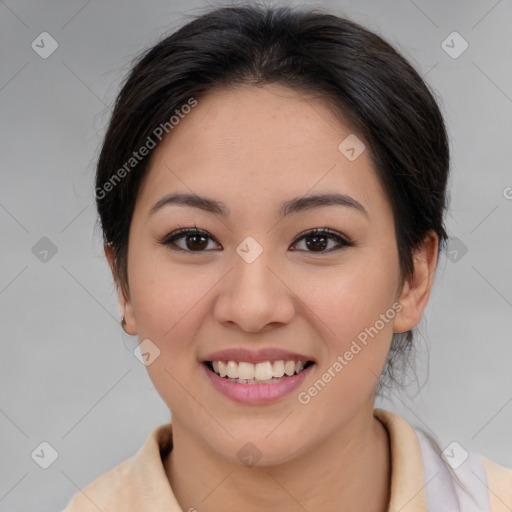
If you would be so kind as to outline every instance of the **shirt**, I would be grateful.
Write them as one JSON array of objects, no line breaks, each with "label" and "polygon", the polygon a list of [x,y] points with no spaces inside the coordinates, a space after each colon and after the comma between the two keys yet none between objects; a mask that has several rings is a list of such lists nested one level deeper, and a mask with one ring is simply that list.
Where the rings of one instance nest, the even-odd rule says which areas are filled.
[{"label": "shirt", "polygon": [[[399,415],[377,408],[372,412],[386,429],[389,435],[391,459],[391,490],[389,512],[512,512],[512,471],[482,456],[465,452],[460,445],[448,446],[445,452],[447,462],[452,457],[455,463],[449,463],[452,468],[461,465],[452,472],[477,497],[474,502],[452,482],[448,465],[432,447],[423,433],[412,427]],[[158,427],[148,436],[143,445],[136,454],[96,479],[74,495],[63,512],[126,512],[183,512],[177,501],[165,472],[163,461],[172,449],[172,422]]]}]

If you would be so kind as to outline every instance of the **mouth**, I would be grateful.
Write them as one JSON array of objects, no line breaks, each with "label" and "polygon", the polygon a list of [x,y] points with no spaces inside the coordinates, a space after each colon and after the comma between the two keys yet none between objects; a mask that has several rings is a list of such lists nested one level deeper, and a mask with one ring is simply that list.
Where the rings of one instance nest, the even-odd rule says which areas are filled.
[{"label": "mouth", "polygon": [[244,346],[217,351],[209,354],[202,359],[201,364],[208,382],[221,394],[227,398],[236,402],[254,405],[272,403],[284,398],[302,385],[317,366],[317,361],[310,355],[286,350],[275,347],[262,347],[257,350],[250,350]]},{"label": "mouth", "polygon": [[292,378],[300,374],[316,363],[311,360],[307,361],[295,360],[285,360],[263,361],[255,363],[244,361],[224,360],[204,361],[203,364],[210,372],[231,383],[255,385],[268,384],[272,384]]}]

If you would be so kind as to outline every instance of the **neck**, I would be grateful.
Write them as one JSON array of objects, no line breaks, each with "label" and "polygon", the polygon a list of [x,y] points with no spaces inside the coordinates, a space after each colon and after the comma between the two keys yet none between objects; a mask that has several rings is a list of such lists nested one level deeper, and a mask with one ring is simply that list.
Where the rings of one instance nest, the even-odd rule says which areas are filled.
[{"label": "neck", "polygon": [[249,467],[231,462],[196,440],[181,423],[173,419],[173,449],[164,462],[166,472],[175,496],[184,511],[211,512],[221,510],[228,512],[243,510],[249,512],[261,511],[266,508],[286,512],[302,512],[306,510],[365,510],[373,512],[387,512],[390,496],[391,464],[388,434],[382,424],[369,411],[365,411],[365,417],[355,418],[352,422],[302,456],[282,464],[263,467]]}]

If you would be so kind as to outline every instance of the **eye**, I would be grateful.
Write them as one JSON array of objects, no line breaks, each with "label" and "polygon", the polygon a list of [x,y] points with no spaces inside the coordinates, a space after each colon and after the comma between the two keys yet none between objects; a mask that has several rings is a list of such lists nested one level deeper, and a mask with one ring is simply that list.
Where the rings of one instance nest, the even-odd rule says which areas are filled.
[{"label": "eye", "polygon": [[[298,250],[306,250],[306,252],[320,253],[330,252],[344,248],[353,246],[354,244],[338,233],[326,228],[320,229],[316,228],[299,236],[291,247],[295,247],[300,242],[304,242],[303,248]],[[329,243],[333,242],[335,242],[334,246],[329,247]]]},{"label": "eye", "polygon": [[[315,228],[299,236],[292,245],[292,250],[303,250],[307,252],[320,253],[331,252],[346,247],[353,246],[354,244],[338,233],[326,228]],[[210,242],[220,246],[211,236],[208,232],[202,230],[197,228],[181,228],[158,240],[161,245],[169,246],[172,250],[188,252],[202,252],[214,250],[220,250],[208,246]],[[298,249],[294,248],[302,242],[304,243],[303,247]],[[328,246],[334,242],[334,246]]]},{"label": "eye", "polygon": [[[207,249],[210,241],[217,243],[212,238],[207,232],[196,228],[180,228],[180,229],[170,234],[158,241],[161,245],[172,246],[170,248],[177,251],[194,252],[202,252],[213,249]],[[181,242],[181,245],[176,242]]]}]

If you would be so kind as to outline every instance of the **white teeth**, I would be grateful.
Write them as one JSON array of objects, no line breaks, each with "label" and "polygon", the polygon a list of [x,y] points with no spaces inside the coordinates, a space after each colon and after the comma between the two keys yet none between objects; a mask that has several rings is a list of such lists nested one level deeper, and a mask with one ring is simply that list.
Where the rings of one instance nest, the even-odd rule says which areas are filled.
[{"label": "white teeth", "polygon": [[295,362],[293,361],[287,361],[285,364],[284,368],[285,372],[286,375],[291,376],[295,373]]},{"label": "white teeth", "polygon": [[272,373],[273,377],[278,378],[280,378],[284,376],[284,361],[280,360],[281,361],[275,361],[272,366]]},{"label": "white teeth", "polygon": [[255,368],[254,364],[246,362],[240,362],[238,365],[238,375],[239,379],[252,380],[255,378]]},{"label": "white teeth", "polygon": [[263,381],[272,379],[273,374],[272,373],[272,365],[271,363],[267,361],[268,362],[263,362],[255,364],[255,374],[254,379]]},{"label": "white teeth", "polygon": [[243,361],[239,362],[233,361],[212,361],[213,371],[222,377],[233,379],[240,383],[247,383],[259,381],[269,381],[273,378],[278,379],[300,373],[304,368],[304,362],[291,360],[287,361],[282,360],[278,360],[272,362],[268,361],[255,364]]},{"label": "white teeth", "polygon": [[237,363],[233,361],[229,361],[227,364],[227,376],[230,378],[234,379],[238,378],[238,365]]},{"label": "white teeth", "polygon": [[220,361],[218,361],[218,366],[219,374],[221,377],[225,377],[227,376],[226,365],[224,362]]}]

